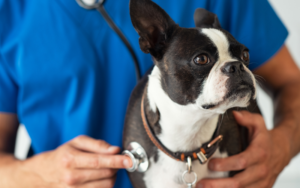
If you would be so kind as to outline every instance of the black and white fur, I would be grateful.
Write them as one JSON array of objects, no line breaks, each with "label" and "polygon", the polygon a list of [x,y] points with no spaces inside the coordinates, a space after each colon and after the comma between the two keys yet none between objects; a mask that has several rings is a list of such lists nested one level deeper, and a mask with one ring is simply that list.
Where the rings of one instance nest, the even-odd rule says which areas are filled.
[{"label": "black and white fur", "polygon": [[[170,18],[166,12],[150,0],[130,0],[130,14],[133,25],[140,36],[139,43],[142,51],[153,55],[154,67],[150,74],[144,77],[132,93],[127,112],[124,131],[123,146],[126,147],[130,142],[135,141],[141,144],[145,149],[150,159],[150,168],[144,173],[135,172],[128,174],[135,188],[163,188],[167,187],[178,188],[187,187],[183,183],[181,178],[182,172],[186,170],[186,164],[171,158],[156,148],[147,136],[142,124],[140,113],[140,106],[143,93],[146,88],[146,112],[150,125],[161,142],[172,151],[192,151],[211,139],[217,125],[220,114],[224,114],[229,109],[235,107],[247,107],[252,100],[256,98],[256,84],[254,76],[248,68],[249,60],[245,61],[242,58],[244,52],[249,50],[237,41],[230,33],[222,29],[216,15],[203,9],[197,9],[194,17],[196,28],[181,28]],[[213,157],[225,157],[242,151],[239,140],[244,136],[230,126],[235,123],[226,123],[229,125],[222,125],[225,139],[223,146],[214,153]],[[198,174],[198,179],[224,177],[230,176],[228,172],[212,172],[208,170],[207,164],[202,165],[197,161],[193,161],[193,170]],[[195,64],[194,59],[201,54],[205,54],[211,62],[203,65]]]}]

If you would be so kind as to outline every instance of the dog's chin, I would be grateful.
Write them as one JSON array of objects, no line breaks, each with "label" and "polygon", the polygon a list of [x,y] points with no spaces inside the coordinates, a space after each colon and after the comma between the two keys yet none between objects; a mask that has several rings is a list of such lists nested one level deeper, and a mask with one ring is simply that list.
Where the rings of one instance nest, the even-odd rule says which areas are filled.
[{"label": "dog's chin", "polygon": [[235,89],[227,92],[227,93],[223,98],[222,100],[217,102],[213,103],[204,104],[200,105],[202,109],[209,110],[213,110],[217,112],[218,113],[223,113],[230,108],[237,107],[247,107],[249,104],[250,100],[255,98],[255,88],[253,87],[242,85]]}]

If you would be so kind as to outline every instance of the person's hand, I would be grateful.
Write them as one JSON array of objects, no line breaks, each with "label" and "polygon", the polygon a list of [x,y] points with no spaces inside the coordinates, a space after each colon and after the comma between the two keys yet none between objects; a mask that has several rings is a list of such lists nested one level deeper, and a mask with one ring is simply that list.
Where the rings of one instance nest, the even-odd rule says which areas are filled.
[{"label": "person's hand", "polygon": [[208,165],[209,169],[213,171],[229,171],[244,170],[231,178],[211,179],[204,179],[199,182],[196,187],[199,188],[271,188],[279,174],[288,163],[290,159],[289,150],[286,143],[287,138],[281,137],[280,131],[276,130],[276,128],[271,131],[267,130],[263,119],[261,115],[252,113],[245,111],[234,112],[235,119],[239,124],[248,128],[249,130],[250,145],[245,151],[237,155],[222,159],[211,159]]},{"label": "person's hand", "polygon": [[[130,158],[122,155],[118,155],[120,148],[110,145],[104,141],[100,140],[96,140],[86,136],[80,136],[54,150],[49,152],[42,153],[20,163],[21,169],[18,174],[20,175],[28,174],[33,187],[38,186],[36,187],[75,188],[92,188],[97,187],[102,188],[110,188],[114,186],[117,169],[130,167],[132,165]],[[34,178],[31,177],[34,173]]]}]

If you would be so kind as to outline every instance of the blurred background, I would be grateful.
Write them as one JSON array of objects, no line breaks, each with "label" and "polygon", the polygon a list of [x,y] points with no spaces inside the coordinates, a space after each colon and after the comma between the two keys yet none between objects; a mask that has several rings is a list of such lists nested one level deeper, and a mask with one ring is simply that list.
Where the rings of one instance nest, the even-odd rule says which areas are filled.
[{"label": "blurred background", "polygon": [[[294,59],[300,68],[300,13],[299,9],[300,5],[300,0],[269,0],[269,1],[289,31],[289,36],[286,43]],[[280,175],[275,184],[273,188],[300,188],[300,154],[298,154],[290,163],[284,170]],[[271,100],[268,97],[261,89],[259,89],[258,96],[258,102],[264,116],[267,127],[271,129],[273,125],[273,108]],[[30,139],[24,127],[25,126],[20,126],[17,139],[16,148],[15,156],[20,159],[25,159],[30,143]]]}]

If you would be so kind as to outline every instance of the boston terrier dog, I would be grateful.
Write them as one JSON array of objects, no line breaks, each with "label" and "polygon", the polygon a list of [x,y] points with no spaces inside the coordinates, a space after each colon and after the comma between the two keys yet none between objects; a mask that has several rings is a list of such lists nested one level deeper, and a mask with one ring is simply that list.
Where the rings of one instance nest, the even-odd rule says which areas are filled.
[{"label": "boston terrier dog", "polygon": [[248,145],[247,131],[236,123],[232,114],[233,108],[246,109],[252,112],[259,112],[255,102],[256,94],[256,81],[254,76],[248,68],[249,60],[249,50],[235,39],[230,33],[222,29],[216,15],[203,9],[197,9],[194,14],[195,28],[180,28],[163,9],[150,0],[130,0],[130,13],[132,24],[140,36],[139,41],[140,47],[143,52],[152,54],[154,66],[148,75],[144,76],[132,93],[126,114],[123,138],[123,147],[125,148],[132,142],[137,142],[144,148],[149,160],[149,168],[144,172],[134,172],[128,173],[134,188],[164,188],[169,187],[176,188],[191,187],[202,178],[218,178],[232,176],[237,172],[211,172],[207,166],[207,161],[214,157],[222,158],[242,152]]}]

